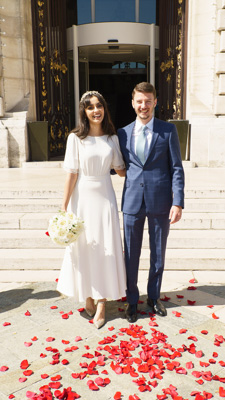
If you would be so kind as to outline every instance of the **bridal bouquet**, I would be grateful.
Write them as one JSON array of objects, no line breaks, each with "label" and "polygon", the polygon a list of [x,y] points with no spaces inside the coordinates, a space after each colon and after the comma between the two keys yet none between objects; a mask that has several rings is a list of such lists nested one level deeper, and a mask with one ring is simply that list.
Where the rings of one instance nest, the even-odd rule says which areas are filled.
[{"label": "bridal bouquet", "polygon": [[84,228],[84,222],[74,214],[71,212],[59,211],[59,213],[52,218],[49,222],[48,232],[45,233],[51,238],[53,242],[59,245],[66,246],[70,245],[72,243],[77,240]]}]

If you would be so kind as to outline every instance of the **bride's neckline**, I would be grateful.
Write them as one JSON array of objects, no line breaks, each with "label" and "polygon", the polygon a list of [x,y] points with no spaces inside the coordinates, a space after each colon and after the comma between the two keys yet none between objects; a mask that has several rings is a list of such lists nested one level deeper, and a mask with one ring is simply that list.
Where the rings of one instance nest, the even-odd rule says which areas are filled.
[{"label": "bride's neckline", "polygon": [[87,137],[100,138],[101,137],[108,136],[105,134],[101,135],[87,135]]}]

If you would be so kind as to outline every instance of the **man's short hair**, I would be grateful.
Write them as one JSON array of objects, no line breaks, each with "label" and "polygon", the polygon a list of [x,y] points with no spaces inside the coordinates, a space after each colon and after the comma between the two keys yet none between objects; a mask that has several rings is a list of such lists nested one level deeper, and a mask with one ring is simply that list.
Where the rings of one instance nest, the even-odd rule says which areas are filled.
[{"label": "man's short hair", "polygon": [[132,95],[132,99],[133,99],[136,92],[139,92],[152,93],[154,97],[155,100],[156,98],[156,91],[153,85],[148,82],[140,82],[142,83],[138,83],[133,90]]}]

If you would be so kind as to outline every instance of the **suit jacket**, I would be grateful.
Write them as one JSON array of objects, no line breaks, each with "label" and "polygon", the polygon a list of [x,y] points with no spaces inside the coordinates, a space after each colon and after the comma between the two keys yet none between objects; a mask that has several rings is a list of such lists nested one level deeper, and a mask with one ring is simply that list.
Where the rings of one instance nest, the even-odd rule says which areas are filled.
[{"label": "suit jacket", "polygon": [[184,207],[184,174],[180,152],[180,148],[176,126],[173,124],[154,118],[153,134],[148,156],[144,166],[131,148],[131,137],[135,122],[132,123],[118,130],[118,134],[121,150],[126,166],[127,171],[122,198],[122,212],[134,215],[140,210],[144,196],[144,199],[147,212],[154,214],[168,214],[172,205]]}]

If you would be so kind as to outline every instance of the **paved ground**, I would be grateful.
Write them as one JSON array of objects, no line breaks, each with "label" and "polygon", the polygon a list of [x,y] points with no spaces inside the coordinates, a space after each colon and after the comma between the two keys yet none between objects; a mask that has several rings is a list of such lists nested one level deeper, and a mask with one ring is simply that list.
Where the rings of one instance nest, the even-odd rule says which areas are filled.
[{"label": "paved ground", "polygon": [[[44,397],[36,397],[26,392],[40,393],[38,388],[50,385],[53,400],[57,398],[71,400],[77,396],[68,397],[63,389],[70,387],[84,400],[95,398],[101,400],[113,399],[116,392],[121,392],[121,400],[172,399],[208,399],[212,393],[214,399],[220,399],[225,396],[225,306],[224,273],[195,272],[165,272],[161,297],[167,300],[165,304],[168,310],[168,316],[163,318],[152,316],[146,302],[145,288],[147,277],[146,271],[140,271],[139,284],[141,295],[140,313],[137,323],[129,328],[129,324],[124,318],[125,302],[107,302],[107,322],[103,328],[98,330],[90,323],[85,313],[78,311],[84,304],[74,304],[73,299],[62,296],[56,292],[56,282],[16,284],[0,284],[0,309],[1,313],[0,330],[0,400],[11,398],[18,400],[26,400],[28,394],[34,399],[43,399]],[[97,379],[96,383],[89,388],[88,383]],[[9,368],[3,372],[4,366]]]},{"label": "paved ground", "polygon": [[[36,396],[32,393],[39,393],[39,387],[50,387],[52,396],[46,396],[45,400],[57,399],[71,400],[79,396],[68,395],[68,388],[80,395],[82,400],[92,400],[93,396],[100,400],[120,399],[125,400],[158,400],[171,399],[175,400],[190,399],[199,400],[212,398],[219,399],[225,396],[225,276],[223,271],[201,272],[194,272],[165,271],[162,290],[162,297],[168,310],[168,316],[164,318],[152,316],[146,304],[146,287],[147,275],[146,271],[140,271],[139,282],[141,298],[139,319],[136,324],[130,327],[124,316],[125,302],[107,302],[107,322],[101,330],[97,330],[89,321],[84,312],[79,311],[85,304],[74,304],[73,299],[62,296],[57,292],[55,282],[29,282],[29,273],[27,277],[28,283],[0,283],[0,400],[11,398],[18,400],[26,400],[28,394],[32,400],[42,400],[45,396]],[[60,169],[21,169],[1,170],[1,189],[34,189],[47,190],[62,187],[66,174]],[[207,188],[220,188],[225,176],[225,169],[190,168],[185,171],[187,187]],[[89,382],[97,380],[94,385]]]}]

